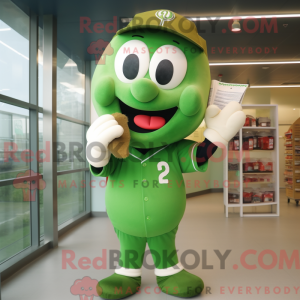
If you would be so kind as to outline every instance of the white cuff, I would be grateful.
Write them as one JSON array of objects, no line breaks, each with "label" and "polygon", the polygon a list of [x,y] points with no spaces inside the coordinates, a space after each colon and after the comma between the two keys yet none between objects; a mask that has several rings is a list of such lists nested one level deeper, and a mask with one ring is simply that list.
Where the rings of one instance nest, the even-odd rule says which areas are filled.
[{"label": "white cuff", "polygon": [[158,276],[162,277],[167,276],[173,275],[178,273],[184,269],[181,263],[180,262],[174,266],[168,268],[162,269],[155,269],[155,275]]},{"label": "white cuff", "polygon": [[228,142],[223,138],[221,136],[218,132],[212,129],[208,128],[204,131],[204,137],[208,139],[211,143],[215,143],[216,142],[221,143],[226,146],[227,146]]},{"label": "white cuff", "polygon": [[142,272],[140,267],[140,269],[134,269],[126,268],[118,266],[117,267],[115,270],[115,273],[121,275],[131,277],[137,277],[141,276]]}]

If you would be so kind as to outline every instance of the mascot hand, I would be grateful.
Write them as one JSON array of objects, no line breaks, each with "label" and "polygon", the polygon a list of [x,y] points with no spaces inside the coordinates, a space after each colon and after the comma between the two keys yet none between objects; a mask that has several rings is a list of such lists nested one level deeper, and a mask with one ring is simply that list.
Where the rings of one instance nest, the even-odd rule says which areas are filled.
[{"label": "mascot hand", "polygon": [[95,167],[98,168],[102,167],[108,164],[111,154],[111,153],[108,149],[108,144],[113,140],[119,137],[123,134],[124,130],[118,123],[112,115],[107,114],[101,116],[92,124],[88,130],[86,135],[87,141],[87,159],[90,164]]},{"label": "mascot hand", "polygon": [[215,105],[211,105],[207,108],[205,116],[205,120],[207,128],[204,132],[204,136],[211,142],[214,143],[216,142],[224,144],[226,146],[228,143],[240,129],[244,125],[246,116],[245,115],[240,104],[236,102],[230,102],[221,110]]}]

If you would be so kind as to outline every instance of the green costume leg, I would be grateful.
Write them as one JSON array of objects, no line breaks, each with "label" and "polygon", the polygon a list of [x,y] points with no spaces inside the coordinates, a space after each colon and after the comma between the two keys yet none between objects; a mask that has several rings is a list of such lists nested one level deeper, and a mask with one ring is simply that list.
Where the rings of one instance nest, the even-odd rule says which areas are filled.
[{"label": "green costume leg", "polygon": [[178,258],[175,243],[175,239],[178,228],[178,226],[170,232],[159,236],[147,238],[148,245],[152,255],[156,269],[164,269],[172,267],[178,264]]},{"label": "green costume leg", "polygon": [[[145,237],[138,237],[126,234],[116,229],[115,230],[115,231],[117,235],[120,242],[120,254],[119,266],[123,268],[130,269],[141,269],[143,261],[145,249],[146,248],[147,238]],[[139,274],[141,273],[139,272],[135,272]],[[117,272],[120,274],[120,272],[116,271]]]},{"label": "green costume leg", "polygon": [[119,239],[120,243],[120,252],[119,267],[115,270],[115,274],[112,275],[98,282],[97,289],[98,295],[105,299],[121,299],[132,295],[139,291],[141,283],[141,271],[147,239],[145,238],[132,236],[115,229],[115,231]]},{"label": "green costume leg", "polygon": [[167,294],[187,298],[193,297],[201,293],[204,287],[202,279],[184,270],[182,265],[178,261],[178,259],[175,244],[175,239],[178,227],[175,228],[175,229],[168,233],[159,236],[148,238],[147,241],[156,267],[155,274],[157,277],[157,283],[161,290]]}]

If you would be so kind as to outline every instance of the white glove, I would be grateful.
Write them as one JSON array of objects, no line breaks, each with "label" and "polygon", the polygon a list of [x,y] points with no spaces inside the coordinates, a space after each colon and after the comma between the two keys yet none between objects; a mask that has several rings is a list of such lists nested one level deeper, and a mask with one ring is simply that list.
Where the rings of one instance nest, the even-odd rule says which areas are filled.
[{"label": "white glove", "polygon": [[240,104],[236,102],[230,102],[221,110],[215,105],[211,105],[207,108],[205,116],[205,120],[207,128],[204,132],[204,136],[212,143],[218,142],[223,144],[226,146],[229,142],[245,123],[246,115],[242,112],[242,108]]},{"label": "white glove", "polygon": [[[108,164],[111,154],[108,148],[109,143],[116,138],[120,137],[123,134],[124,130],[122,126],[118,125],[118,123],[112,115],[108,114],[99,117],[90,127],[87,132],[86,136],[87,140],[86,155],[88,162],[93,166],[97,168],[103,167]],[[95,142],[102,143],[101,147],[97,146],[98,145],[93,146],[90,150],[88,148],[90,144]]]}]

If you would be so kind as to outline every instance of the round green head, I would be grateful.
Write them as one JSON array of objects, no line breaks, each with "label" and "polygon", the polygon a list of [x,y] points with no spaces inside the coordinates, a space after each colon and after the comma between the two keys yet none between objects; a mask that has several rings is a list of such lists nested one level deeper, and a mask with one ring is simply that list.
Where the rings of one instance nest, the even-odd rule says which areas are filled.
[{"label": "round green head", "polygon": [[208,59],[203,50],[181,36],[162,30],[145,29],[126,32],[115,36],[104,53],[103,58],[97,66],[92,81],[92,100],[98,116],[118,112],[125,114],[128,118],[131,137],[131,145],[138,148],[151,148],[173,143],[190,135],[201,123],[205,115],[210,87],[210,73]]}]

